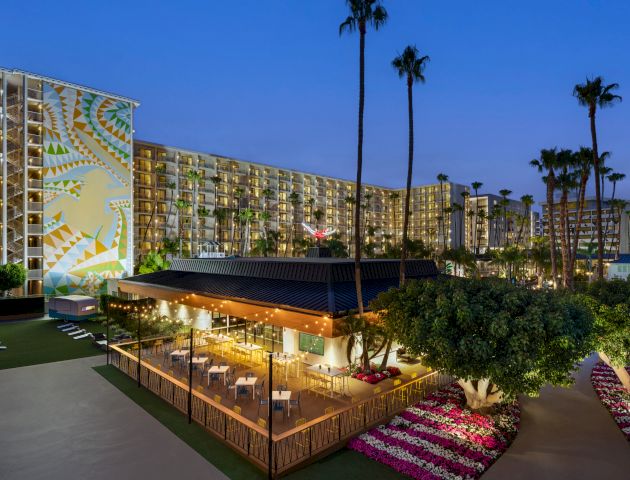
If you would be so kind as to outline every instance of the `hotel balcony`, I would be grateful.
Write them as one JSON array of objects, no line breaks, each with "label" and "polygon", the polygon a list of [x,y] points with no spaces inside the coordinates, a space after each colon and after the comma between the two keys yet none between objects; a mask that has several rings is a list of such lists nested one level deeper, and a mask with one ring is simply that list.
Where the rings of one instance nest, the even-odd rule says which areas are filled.
[{"label": "hotel balcony", "polygon": [[43,232],[43,225],[39,224],[28,224],[27,226],[27,230],[28,234],[42,234]]},{"label": "hotel balcony", "polygon": [[32,257],[42,257],[43,255],[43,247],[28,247],[27,250],[27,256]]},{"label": "hotel balcony", "polygon": [[39,157],[28,156],[28,166],[31,167],[42,167],[43,165],[43,158]]},{"label": "hotel balcony", "polygon": [[32,270],[28,270],[28,279],[42,279],[43,277],[43,270],[41,269],[30,269]]}]

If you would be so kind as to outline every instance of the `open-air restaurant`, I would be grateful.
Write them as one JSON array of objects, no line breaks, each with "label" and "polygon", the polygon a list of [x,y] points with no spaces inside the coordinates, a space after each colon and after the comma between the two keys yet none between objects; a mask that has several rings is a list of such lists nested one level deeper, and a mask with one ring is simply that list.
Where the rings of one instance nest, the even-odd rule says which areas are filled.
[{"label": "open-air restaurant", "polygon": [[[310,458],[341,446],[351,436],[387,418],[421,398],[443,380],[438,372],[427,371],[419,359],[396,359],[395,347],[387,363],[387,369],[370,375],[357,375],[356,352],[348,348],[348,333],[340,331],[339,322],[357,308],[352,262],[333,259],[176,259],[168,270],[118,280],[118,295],[129,300],[150,298],[153,311],[165,318],[179,321],[185,328],[173,336],[144,338],[113,344],[109,348],[111,363],[202,425],[257,465],[279,474],[285,473]],[[388,260],[363,261],[363,299],[366,305],[381,292],[397,284],[399,262]],[[409,278],[430,278],[438,274],[432,261],[409,260],[407,267]],[[373,362],[382,362],[376,355]]]}]

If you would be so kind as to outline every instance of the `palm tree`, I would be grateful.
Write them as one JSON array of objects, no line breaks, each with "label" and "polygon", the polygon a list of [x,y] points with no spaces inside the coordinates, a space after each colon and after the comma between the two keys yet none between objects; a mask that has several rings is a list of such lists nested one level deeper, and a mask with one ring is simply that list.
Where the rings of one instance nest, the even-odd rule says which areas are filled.
[{"label": "palm tree", "polygon": [[577,204],[577,217],[573,234],[569,269],[572,273],[575,267],[577,252],[579,245],[579,241],[582,225],[587,184],[592,170],[592,153],[590,148],[581,147],[580,150],[574,153],[572,165],[574,169],[576,177],[579,177],[576,200]]},{"label": "palm tree", "polygon": [[557,155],[557,168],[561,170],[556,179],[556,184],[561,193],[559,205],[560,211],[559,227],[562,262],[562,282],[564,288],[572,288],[572,273],[570,270],[570,248],[568,222],[568,196],[569,192],[576,187],[575,175],[569,169],[574,160],[573,151],[562,149]]},{"label": "palm tree", "polygon": [[[346,205],[347,214],[346,223],[346,233],[348,245],[348,252],[350,253],[351,249],[352,237],[352,232],[350,227],[352,211],[352,208],[355,203],[355,198],[351,195],[349,195],[344,198],[344,202]],[[311,205],[311,215],[313,210]],[[309,199],[310,201],[315,199]]]},{"label": "palm tree", "polygon": [[355,281],[359,315],[363,315],[363,302],[361,284],[361,262],[360,214],[362,179],[364,98],[365,94],[364,80],[365,68],[365,38],[368,26],[372,26],[376,30],[386,23],[387,17],[387,12],[380,4],[380,0],[347,0],[347,4],[350,10],[350,15],[339,25],[339,33],[358,31],[360,36],[359,53],[359,96],[358,129],[356,189],[355,220]]},{"label": "palm tree", "polygon": [[315,228],[318,229],[319,229],[320,224],[320,220],[325,216],[323,210],[319,209],[319,208],[315,210],[313,214],[315,221]]},{"label": "palm tree", "polygon": [[292,238],[294,237],[295,217],[295,212],[300,202],[300,198],[298,192],[291,192],[288,197],[291,207],[291,214],[290,221],[286,238],[285,249],[284,256],[287,257],[290,243]]},{"label": "palm tree", "polygon": [[362,207],[363,211],[363,227],[362,229],[363,233],[362,237],[365,237],[366,235],[369,224],[369,218],[370,206],[371,208],[370,202],[373,196],[372,192],[369,191],[364,194],[365,203]]},{"label": "palm tree", "polygon": [[[464,247],[465,249],[463,238],[464,213],[464,209],[463,205],[457,202],[454,202],[451,208],[452,208],[453,213],[457,213],[459,218],[459,222],[455,225],[458,225],[458,229],[456,229],[455,235],[458,240],[458,247]],[[466,191],[462,193],[467,193]]]},{"label": "palm tree", "polygon": [[233,189],[232,197],[233,207],[231,211],[232,216],[230,226],[230,254],[232,254],[234,250],[235,236],[235,230],[239,223],[240,207],[240,200],[243,195],[244,191],[242,187],[237,187]]},{"label": "palm tree", "polygon": [[503,217],[503,234],[504,238],[503,242],[504,246],[508,246],[508,230],[507,217],[509,202],[508,196],[513,192],[508,189],[501,189],[499,192],[502,198],[500,203],[502,207]]},{"label": "palm tree", "polygon": [[218,208],[218,186],[221,181],[221,177],[219,175],[210,177],[210,181],[211,181],[214,187],[214,206],[213,215],[215,219],[214,232],[213,238],[216,243],[217,240],[217,233],[219,225],[218,224],[217,214]]},{"label": "palm tree", "polygon": [[[613,233],[617,233],[618,230],[619,237],[616,243],[616,250],[615,255],[617,259],[620,251],[621,239],[621,229],[617,227],[620,225],[622,214],[623,209],[625,208],[628,202],[621,199],[611,199],[609,203],[614,227]],[[612,244],[609,250],[612,251]]]},{"label": "palm tree", "polygon": [[527,222],[529,224],[531,208],[534,203],[534,199],[532,195],[527,194],[520,197],[521,203],[524,205],[525,209],[524,215],[522,216],[515,244],[518,246],[521,240],[524,228],[524,226]]},{"label": "palm tree", "polygon": [[577,99],[579,104],[588,108],[588,114],[590,121],[590,127],[592,146],[594,176],[596,180],[596,221],[597,237],[598,259],[598,269],[597,274],[599,279],[603,279],[603,252],[604,247],[603,243],[601,194],[599,182],[600,174],[600,159],[598,151],[596,124],[596,116],[597,108],[601,108],[611,107],[615,102],[623,100],[620,96],[613,93],[619,86],[616,82],[605,86],[602,77],[597,77],[593,79],[586,79],[586,83],[582,84],[578,84],[574,87],[573,94]]},{"label": "palm tree", "polygon": [[250,229],[251,221],[254,217],[254,211],[250,208],[245,208],[239,212],[239,220],[241,224],[245,226],[245,232],[241,241],[241,251],[243,256],[246,256],[250,249]]},{"label": "palm tree", "polygon": [[400,192],[390,192],[388,197],[391,203],[390,207],[392,211],[392,219],[394,227],[393,228],[393,232],[394,246],[397,241],[397,220],[396,216],[397,210],[397,201],[400,197]]},{"label": "palm tree", "polygon": [[[612,172],[612,169],[605,169],[609,171],[605,173],[609,182],[612,183],[612,192],[611,197],[609,201],[609,209],[610,213],[606,220],[606,225],[604,229],[604,244],[606,248],[607,242],[609,218],[612,216],[613,224],[615,219],[614,209],[611,205],[615,202],[616,186],[617,182],[621,181],[625,179],[626,175],[621,173],[616,172]],[[604,190],[602,187],[602,198],[604,198]],[[601,172],[604,170],[604,169],[600,166],[600,173],[605,174]]]},{"label": "palm tree", "polygon": [[178,252],[180,259],[182,256],[182,233],[184,221],[183,217],[183,213],[187,211],[191,207],[191,203],[186,200],[182,199],[177,199],[174,205],[178,212],[178,230],[177,234],[178,238]]},{"label": "palm tree", "polygon": [[547,173],[543,178],[547,188],[547,210],[549,226],[551,267],[551,273],[554,286],[557,279],[557,244],[554,220],[554,193],[556,186],[556,179],[555,170],[557,167],[557,152],[555,147],[551,149],[545,149],[541,150],[539,159],[530,160],[530,165],[538,169],[538,171]]},{"label": "palm tree", "polygon": [[213,214],[215,221],[215,241],[218,241],[217,238],[221,238],[220,234],[221,232],[221,226],[223,222],[227,219],[228,210],[224,208],[219,209],[215,208]]},{"label": "palm tree", "polygon": [[187,178],[192,185],[192,210],[190,232],[191,230],[190,247],[190,256],[193,257],[194,245],[194,235],[197,225],[197,204],[198,200],[197,196],[197,190],[198,184],[202,177],[201,172],[197,170],[192,169],[187,171]]},{"label": "palm tree", "polygon": [[445,224],[444,211],[444,195],[443,184],[448,181],[448,175],[441,173],[437,174],[437,180],[439,181],[440,189],[440,215],[437,217],[438,221],[438,249],[440,245],[440,234],[442,237],[443,247],[445,250],[446,246]]},{"label": "palm tree", "polygon": [[479,202],[478,195],[478,190],[483,186],[483,182],[475,181],[471,185],[475,193],[475,199],[476,197],[475,206],[475,217],[474,226],[473,243],[472,247],[475,254],[478,254],[478,247],[476,244],[477,230],[478,222],[478,218],[477,216],[479,207],[478,202]]}]

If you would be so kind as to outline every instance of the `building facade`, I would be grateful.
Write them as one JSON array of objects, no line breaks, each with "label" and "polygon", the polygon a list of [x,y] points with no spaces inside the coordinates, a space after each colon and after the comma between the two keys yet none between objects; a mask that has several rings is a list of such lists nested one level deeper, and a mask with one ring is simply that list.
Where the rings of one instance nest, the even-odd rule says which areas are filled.
[{"label": "building facade", "polygon": [[[248,255],[255,251],[256,241],[270,232],[278,232],[277,251],[269,254],[296,256],[304,254],[299,241],[306,237],[302,222],[318,228],[333,228],[352,254],[353,247],[355,186],[353,181],[260,164],[202,152],[191,151],[137,140],[134,145],[134,216],[137,259],[155,249],[166,238],[183,240],[181,248],[184,255],[195,254],[204,242],[216,241],[221,243],[226,254]],[[464,214],[454,213],[453,203],[462,202],[469,187],[452,183],[412,187],[409,237],[436,248],[459,246],[463,241]],[[366,184],[362,196],[362,235],[377,252],[385,248],[386,242],[397,243],[402,239],[404,190]],[[195,180],[190,175],[191,171],[199,174]],[[240,216],[239,222],[232,221],[235,214]]]},{"label": "building facade", "polygon": [[[609,199],[602,199],[602,223],[604,250],[604,255],[613,258],[621,254],[630,253],[630,240],[629,215],[625,208],[621,208]],[[597,255],[596,205],[595,197],[588,197],[584,200],[582,221],[580,228],[578,253],[586,255]],[[567,206],[568,230],[572,236],[576,229],[579,203],[576,198],[570,198]],[[549,235],[549,213],[547,203],[543,201],[541,205],[543,209],[543,215],[542,226],[544,235]],[[560,218],[559,206],[554,204],[554,223],[556,234],[560,234],[559,226]],[[625,205],[630,204],[626,200]]]},{"label": "building facade", "polygon": [[498,195],[490,194],[469,197],[469,204],[466,217],[466,238],[465,242],[466,248],[479,254],[484,254],[491,250],[500,248],[506,245],[513,245],[517,244],[526,248],[531,246],[531,238],[537,235],[540,222],[539,213],[533,211],[520,201],[504,198]]},{"label": "building facade", "polygon": [[121,277],[133,271],[132,188],[132,110],[137,104],[132,100],[42,76],[16,70],[0,69],[2,218],[1,239],[2,263],[22,263],[29,272],[24,294],[65,294],[70,292],[99,293],[105,279]]}]

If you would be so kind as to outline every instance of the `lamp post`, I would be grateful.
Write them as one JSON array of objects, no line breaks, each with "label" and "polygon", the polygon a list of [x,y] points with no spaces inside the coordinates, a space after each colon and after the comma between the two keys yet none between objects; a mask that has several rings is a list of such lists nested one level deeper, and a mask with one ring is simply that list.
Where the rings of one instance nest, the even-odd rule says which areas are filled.
[{"label": "lamp post", "polygon": [[269,480],[273,479],[273,469],[272,465],[273,461],[273,450],[272,433],[273,411],[272,397],[273,395],[273,352],[269,352],[269,373],[268,396],[268,476]]},{"label": "lamp post", "polygon": [[188,423],[190,424],[192,420],[192,382],[193,350],[193,329],[191,325],[190,333],[190,337],[189,360],[189,375],[188,382],[189,386],[188,397]]},{"label": "lamp post", "polygon": [[141,317],[136,310],[136,314],[138,319],[137,329],[138,345],[138,355],[137,374],[138,388],[142,387],[141,386],[141,340],[140,335]]},{"label": "lamp post", "polygon": [[110,361],[110,353],[109,344],[110,332],[109,328],[110,324],[110,299],[111,298],[107,297],[106,308],[106,364],[109,365]]}]

